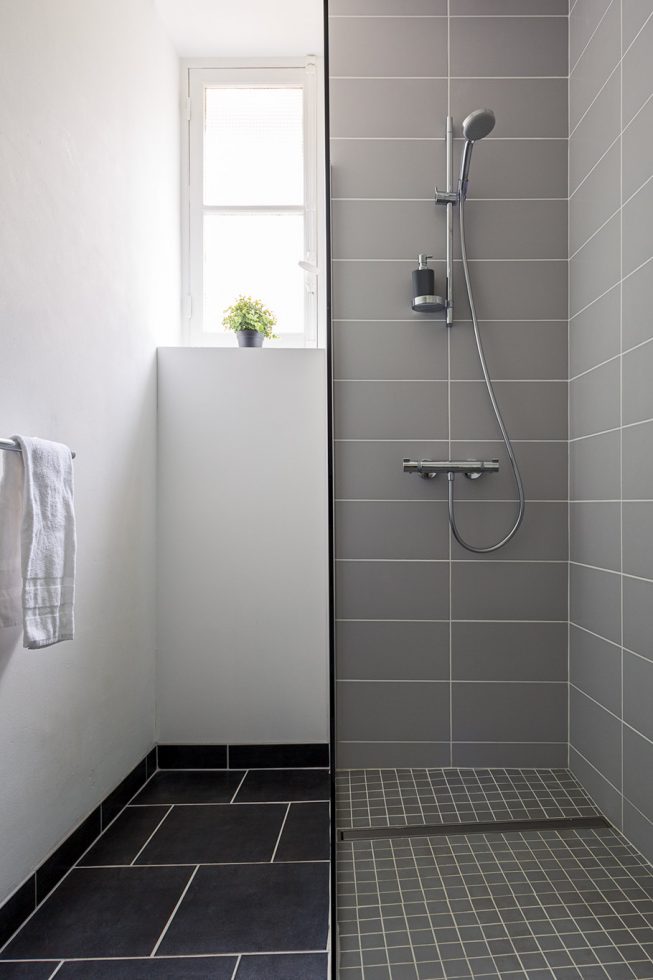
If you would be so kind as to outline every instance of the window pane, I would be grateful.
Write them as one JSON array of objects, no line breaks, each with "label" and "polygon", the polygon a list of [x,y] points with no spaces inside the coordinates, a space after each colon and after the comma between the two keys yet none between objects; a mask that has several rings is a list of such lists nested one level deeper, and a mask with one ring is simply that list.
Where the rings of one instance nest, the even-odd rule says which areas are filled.
[{"label": "window pane", "polygon": [[206,92],[204,158],[204,203],[208,205],[303,205],[303,90],[298,88],[207,88]]},{"label": "window pane", "polygon": [[303,216],[299,214],[246,214],[236,215],[210,214],[204,216],[204,332],[223,332],[223,312],[241,293],[262,301],[277,317],[276,333],[304,333],[304,274],[297,264],[303,257]]}]

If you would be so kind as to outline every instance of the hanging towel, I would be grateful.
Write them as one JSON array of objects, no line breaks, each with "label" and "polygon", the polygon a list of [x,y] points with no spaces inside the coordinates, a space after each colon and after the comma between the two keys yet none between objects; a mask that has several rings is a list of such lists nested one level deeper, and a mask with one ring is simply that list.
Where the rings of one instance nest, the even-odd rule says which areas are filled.
[{"label": "hanging towel", "polygon": [[14,627],[22,625],[22,581],[20,539],[23,503],[23,463],[19,453],[9,452],[1,452],[2,474],[0,480],[0,627]]},{"label": "hanging towel", "polygon": [[66,445],[35,438],[13,436],[14,440],[20,445],[24,475],[22,515],[20,540],[22,583],[23,647],[33,650],[74,638],[74,589],[76,540],[73,495],[72,453]]}]

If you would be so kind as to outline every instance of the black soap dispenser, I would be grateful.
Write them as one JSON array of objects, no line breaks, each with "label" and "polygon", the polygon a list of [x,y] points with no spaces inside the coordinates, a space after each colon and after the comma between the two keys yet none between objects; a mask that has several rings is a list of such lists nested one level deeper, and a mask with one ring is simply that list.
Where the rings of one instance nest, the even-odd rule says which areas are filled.
[{"label": "black soap dispenser", "polygon": [[435,273],[428,265],[428,260],[433,256],[418,254],[418,268],[412,271],[412,293],[413,297],[412,306],[413,311],[423,313],[430,313],[442,311],[445,307],[445,302],[443,298],[436,295],[435,284]]}]

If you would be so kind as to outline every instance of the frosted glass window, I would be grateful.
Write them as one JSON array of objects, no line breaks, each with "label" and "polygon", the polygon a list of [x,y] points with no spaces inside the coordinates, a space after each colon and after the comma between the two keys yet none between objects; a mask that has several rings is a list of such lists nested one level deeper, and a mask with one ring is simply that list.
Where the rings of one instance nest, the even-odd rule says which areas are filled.
[{"label": "frosted glass window", "polygon": [[302,335],[304,329],[304,275],[297,262],[303,257],[304,241],[304,214],[289,213],[235,214],[212,213],[204,215],[204,331],[223,331],[222,321],[225,309],[241,294],[250,295],[262,301],[278,318],[274,333]]},{"label": "frosted glass window", "polygon": [[205,89],[204,174],[204,204],[211,206],[263,206],[267,205],[302,206],[304,202],[303,119],[303,92],[301,88],[226,87]]}]

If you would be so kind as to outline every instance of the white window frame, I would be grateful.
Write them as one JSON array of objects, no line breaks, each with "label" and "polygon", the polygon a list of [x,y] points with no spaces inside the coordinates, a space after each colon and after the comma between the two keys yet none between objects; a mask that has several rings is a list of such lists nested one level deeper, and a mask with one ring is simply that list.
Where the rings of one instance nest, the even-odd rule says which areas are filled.
[{"label": "white window frame", "polygon": [[[305,271],[304,331],[291,334],[280,333],[281,347],[323,347],[322,328],[324,300],[319,294],[322,245],[320,227],[324,224],[319,190],[322,184],[319,173],[318,98],[319,85],[317,59],[311,55],[304,59],[275,59],[238,61],[231,59],[188,61],[182,64],[182,224],[182,277],[184,301],[182,313],[184,341],[193,346],[235,346],[232,335],[203,329],[203,218],[206,213],[286,213],[304,213],[304,259],[315,271]],[[233,86],[302,87],[304,96],[304,205],[282,207],[226,206],[205,206],[203,199],[203,162],[204,94],[207,87]],[[254,251],[251,261],[264,262],[266,257]]]}]

